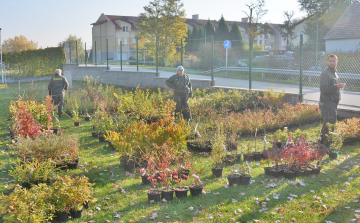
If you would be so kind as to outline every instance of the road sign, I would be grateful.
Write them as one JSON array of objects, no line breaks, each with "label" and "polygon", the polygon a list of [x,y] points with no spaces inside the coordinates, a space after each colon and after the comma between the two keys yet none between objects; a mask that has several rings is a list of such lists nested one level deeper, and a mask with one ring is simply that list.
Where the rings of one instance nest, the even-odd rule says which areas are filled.
[{"label": "road sign", "polygon": [[225,40],[224,42],[224,46],[227,50],[228,49],[231,47],[231,42],[229,40]]}]

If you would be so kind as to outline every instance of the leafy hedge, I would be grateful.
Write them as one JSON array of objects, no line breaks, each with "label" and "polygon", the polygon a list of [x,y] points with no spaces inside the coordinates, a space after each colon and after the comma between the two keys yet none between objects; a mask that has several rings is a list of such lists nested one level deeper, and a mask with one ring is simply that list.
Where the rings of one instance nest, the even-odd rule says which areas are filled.
[{"label": "leafy hedge", "polygon": [[7,53],[3,55],[3,60],[5,64],[9,64],[10,68],[14,70],[18,70],[20,77],[32,76],[37,77],[51,75],[53,74],[55,70],[61,68],[63,63],[65,63],[65,53],[63,47],[54,47],[50,48],[33,50],[30,50],[18,52]]}]

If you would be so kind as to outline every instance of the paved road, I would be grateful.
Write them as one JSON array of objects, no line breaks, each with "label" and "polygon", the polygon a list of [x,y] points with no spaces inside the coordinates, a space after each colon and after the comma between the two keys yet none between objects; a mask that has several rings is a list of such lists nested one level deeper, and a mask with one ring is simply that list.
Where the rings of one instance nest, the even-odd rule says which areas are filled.
[{"label": "paved road", "polygon": [[[273,85],[274,90],[279,91],[285,90],[285,92],[292,93],[299,93],[299,86],[297,85],[279,84],[266,82],[252,81],[252,89],[256,89],[267,90]],[[339,104],[349,108],[360,110],[360,92],[356,92],[348,91],[344,90],[342,94],[342,98]],[[214,77],[216,86],[236,87],[241,88],[249,88],[249,80],[243,80],[230,78]],[[303,99],[308,101],[315,102],[319,102],[320,93],[319,88],[303,86]],[[211,80],[211,76],[202,75],[188,74],[190,78],[195,79],[206,79]],[[159,71],[161,77],[169,77],[177,72],[174,67],[174,72],[163,71]],[[136,71],[136,67],[124,65],[123,67],[123,71]],[[119,65],[111,65],[109,70],[120,70]],[[139,68],[139,71],[153,72],[156,70],[152,69]],[[105,65],[98,65],[101,66],[107,66]]]}]

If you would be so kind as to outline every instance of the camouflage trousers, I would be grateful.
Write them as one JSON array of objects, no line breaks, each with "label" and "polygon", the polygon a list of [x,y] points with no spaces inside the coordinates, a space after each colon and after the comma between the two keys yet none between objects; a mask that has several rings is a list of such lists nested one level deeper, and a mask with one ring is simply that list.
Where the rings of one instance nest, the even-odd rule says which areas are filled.
[{"label": "camouflage trousers", "polygon": [[[327,123],[334,124],[336,123],[337,119],[337,109],[338,103],[332,102],[329,102],[325,103],[320,103],[319,106],[321,112],[322,118],[322,127],[321,131],[322,139],[321,141],[326,144],[324,145],[327,147],[331,146],[330,145],[330,143],[327,139],[326,135],[329,134],[329,130],[327,126],[326,125]],[[331,131],[334,131],[333,127]]]},{"label": "camouflage trousers", "polygon": [[53,102],[55,106],[58,105],[58,116],[61,117],[62,115],[64,100],[63,94],[60,94],[56,95],[52,95]]},{"label": "camouflage trousers", "polygon": [[185,120],[189,121],[191,118],[191,114],[189,102],[189,95],[187,94],[174,94],[174,100],[176,103],[176,113],[182,113],[183,115]]}]

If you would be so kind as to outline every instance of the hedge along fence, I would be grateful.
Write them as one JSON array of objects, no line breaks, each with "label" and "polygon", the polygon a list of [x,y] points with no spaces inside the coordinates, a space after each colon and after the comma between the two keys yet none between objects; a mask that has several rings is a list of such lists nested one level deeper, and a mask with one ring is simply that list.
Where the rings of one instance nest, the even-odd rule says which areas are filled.
[{"label": "hedge along fence", "polygon": [[62,68],[62,64],[65,63],[65,56],[64,47],[50,47],[52,48],[39,49],[35,50],[19,51],[21,52],[4,53],[3,58],[4,64],[9,65],[11,70],[17,72],[19,73],[15,76],[24,77],[32,76],[35,77],[46,76],[54,73],[56,69]]}]

